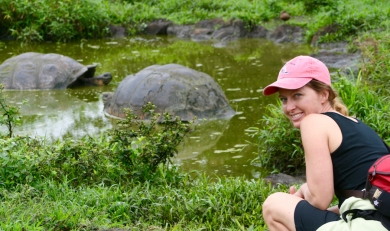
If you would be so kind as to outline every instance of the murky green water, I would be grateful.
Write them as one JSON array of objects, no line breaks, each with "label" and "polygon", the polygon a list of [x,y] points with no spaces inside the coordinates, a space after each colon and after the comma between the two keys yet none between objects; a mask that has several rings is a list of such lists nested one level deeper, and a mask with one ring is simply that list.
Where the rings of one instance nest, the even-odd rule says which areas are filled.
[{"label": "murky green water", "polygon": [[[108,86],[49,91],[6,91],[10,102],[21,105],[21,111],[23,115],[23,126],[15,130],[16,134],[25,134],[42,136],[51,139],[60,138],[64,136],[72,136],[76,138],[88,134],[93,135],[112,127],[116,122],[104,116],[101,93],[107,91],[114,91],[119,83],[125,76],[136,73],[142,69],[151,65],[158,64],[178,63],[208,74],[214,78],[220,84],[231,104],[232,108],[238,113],[228,121],[212,121],[201,127],[180,147],[180,153],[175,160],[185,171],[200,170],[212,175],[246,176],[250,178],[260,177],[261,169],[249,163],[256,157],[256,146],[248,145],[248,141],[255,142],[248,135],[246,129],[257,124],[255,123],[263,116],[264,105],[274,102],[275,98],[262,96],[261,89],[274,80],[282,64],[297,55],[311,53],[311,48],[305,45],[293,44],[275,44],[270,41],[258,39],[243,39],[225,44],[211,41],[205,42],[193,42],[189,40],[181,40],[174,37],[133,37],[125,39],[112,39],[80,42],[67,44],[46,43],[22,46],[16,42],[0,42],[0,63],[12,56],[31,51],[45,53],[58,53],[69,56],[84,64],[99,63],[97,74],[110,71],[113,75],[113,80]],[[24,99],[29,101],[22,105]]]}]

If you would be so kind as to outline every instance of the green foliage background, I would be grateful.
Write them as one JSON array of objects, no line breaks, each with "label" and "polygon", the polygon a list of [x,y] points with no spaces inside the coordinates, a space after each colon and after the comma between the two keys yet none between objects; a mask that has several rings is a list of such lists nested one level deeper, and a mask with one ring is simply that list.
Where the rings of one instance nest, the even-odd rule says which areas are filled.
[{"label": "green foliage background", "polygon": [[[253,162],[268,169],[273,172],[281,172],[293,174],[304,174],[305,165],[303,148],[301,143],[299,130],[292,127],[290,122],[282,111],[280,101],[274,105],[272,103],[266,107],[267,113],[259,122],[261,127],[253,128],[258,131],[252,135],[257,141],[259,148],[259,156]],[[333,77],[337,80],[332,84],[349,110],[349,114],[361,120],[374,129],[386,142],[390,142],[390,113],[388,101],[389,94],[388,92],[378,98],[378,91],[382,91],[383,84],[377,86],[363,82],[361,73],[356,77],[345,76]]]},{"label": "green foliage background", "polygon": [[338,28],[337,32],[323,35],[325,40],[341,40],[348,36],[367,31],[375,30],[389,26],[388,16],[390,11],[390,7],[387,0],[378,0],[373,3],[371,0],[362,0],[358,1],[350,0],[345,1],[329,0],[324,1],[312,0],[300,0],[296,1],[278,0],[204,0],[189,1],[165,0],[159,1],[151,0],[60,0],[55,1],[47,0],[0,0],[0,37],[12,36],[26,42],[47,40],[58,41],[66,41],[78,39],[101,38],[109,35],[108,25],[123,25],[133,34],[139,32],[145,24],[154,20],[164,19],[169,20],[176,24],[193,24],[201,20],[216,18],[231,19],[239,19],[244,21],[249,29],[255,25],[263,25],[267,27],[274,27],[278,25],[274,23],[281,11],[286,10],[293,18],[287,23],[301,26],[305,28],[307,41],[311,39],[317,31],[326,26],[334,26]]}]

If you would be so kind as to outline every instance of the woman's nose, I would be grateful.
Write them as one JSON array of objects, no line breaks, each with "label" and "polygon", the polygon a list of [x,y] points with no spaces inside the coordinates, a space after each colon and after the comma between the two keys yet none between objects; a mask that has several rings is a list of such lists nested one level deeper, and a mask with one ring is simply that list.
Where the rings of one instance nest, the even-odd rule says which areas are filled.
[{"label": "woman's nose", "polygon": [[287,111],[291,111],[291,110],[295,109],[296,105],[295,104],[292,100],[288,100],[286,104],[286,109]]}]

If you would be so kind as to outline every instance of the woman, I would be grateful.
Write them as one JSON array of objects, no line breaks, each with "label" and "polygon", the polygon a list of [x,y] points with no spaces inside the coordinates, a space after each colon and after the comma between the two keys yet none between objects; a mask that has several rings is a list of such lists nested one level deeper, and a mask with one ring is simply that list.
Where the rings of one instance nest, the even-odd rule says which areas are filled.
[{"label": "woman", "polygon": [[[303,230],[312,231],[317,229],[325,223],[340,220],[339,208],[346,198],[338,197],[340,205],[328,208],[333,199],[335,190],[364,190],[368,168],[380,157],[388,153],[387,149],[382,140],[374,131],[358,119],[348,116],[348,111],[338,98],[336,92],[332,89],[330,75],[327,68],[320,60],[307,56],[298,56],[286,63],[280,71],[277,81],[264,88],[263,94],[267,96],[278,92],[285,115],[289,118],[295,128],[300,129],[302,143],[304,148],[306,165],[306,182],[297,191],[294,186],[290,188],[290,194],[278,192],[269,196],[263,204],[263,216],[270,230]],[[378,213],[375,213],[376,218],[382,216]]]}]

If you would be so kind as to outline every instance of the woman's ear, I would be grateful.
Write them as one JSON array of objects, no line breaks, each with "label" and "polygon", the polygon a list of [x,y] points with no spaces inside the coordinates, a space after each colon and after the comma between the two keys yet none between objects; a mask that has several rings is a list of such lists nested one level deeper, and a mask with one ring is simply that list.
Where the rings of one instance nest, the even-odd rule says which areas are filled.
[{"label": "woman's ear", "polygon": [[329,97],[330,94],[328,90],[325,90],[321,92],[321,103],[324,103],[328,101]]}]

